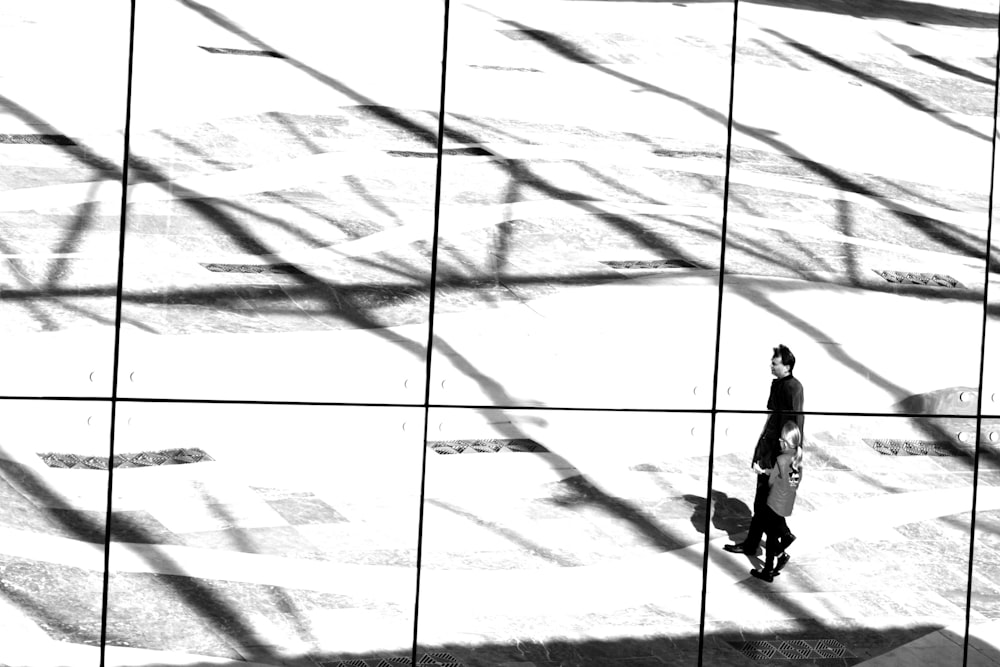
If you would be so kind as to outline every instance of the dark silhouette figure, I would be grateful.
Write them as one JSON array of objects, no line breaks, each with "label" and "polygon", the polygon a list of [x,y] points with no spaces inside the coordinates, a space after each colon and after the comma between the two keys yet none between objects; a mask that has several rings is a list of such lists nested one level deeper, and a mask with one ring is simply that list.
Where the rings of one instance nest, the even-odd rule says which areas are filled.
[{"label": "dark silhouette figure", "polygon": [[[752,514],[749,506],[741,500],[729,497],[726,493],[719,491],[712,491],[712,501],[714,510],[712,514],[712,524],[714,528],[726,531],[730,540],[735,540],[737,535],[744,533],[750,525]],[[703,497],[689,494],[682,497],[695,508],[690,519],[695,529],[700,533],[705,533],[707,503]]]},{"label": "dark silhouette figure", "polygon": [[779,442],[782,427],[786,421],[792,421],[803,432],[804,413],[802,413],[804,393],[802,385],[792,374],[796,360],[790,349],[783,345],[773,348],[771,371],[774,376],[767,404],[769,414],[755,449],[751,466],[758,474],[754,503],[754,514],[746,538],[740,543],[723,545],[725,550],[734,553],[755,555],[759,547],[764,531],[763,517],[767,514],[767,501],[770,489],[768,469],[773,468],[782,448]]}]

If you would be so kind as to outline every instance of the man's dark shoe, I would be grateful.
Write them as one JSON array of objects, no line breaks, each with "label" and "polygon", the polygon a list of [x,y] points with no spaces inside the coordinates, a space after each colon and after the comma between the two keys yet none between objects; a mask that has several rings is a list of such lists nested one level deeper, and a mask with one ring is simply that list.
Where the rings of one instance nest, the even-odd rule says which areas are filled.
[{"label": "man's dark shoe", "polygon": [[779,574],[781,570],[785,567],[790,560],[790,556],[786,553],[782,553],[777,559],[776,565],[774,569],[774,575]]},{"label": "man's dark shoe", "polygon": [[761,570],[751,570],[750,572],[751,576],[769,583],[773,581],[773,571],[766,568]]},{"label": "man's dark shoe", "polygon": [[745,548],[745,543],[741,543],[731,544],[727,544],[723,546],[724,550],[731,553],[744,554],[749,552]]}]

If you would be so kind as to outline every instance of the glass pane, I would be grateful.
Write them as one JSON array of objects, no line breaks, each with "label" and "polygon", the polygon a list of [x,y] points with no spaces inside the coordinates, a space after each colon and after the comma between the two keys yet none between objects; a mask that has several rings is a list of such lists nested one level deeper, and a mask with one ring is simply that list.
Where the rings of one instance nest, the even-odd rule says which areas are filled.
[{"label": "glass pane", "polygon": [[269,664],[313,664],[325,661],[407,656],[412,649],[424,411],[418,408],[399,408],[127,403],[119,408],[115,452],[125,462],[115,476],[108,635],[109,651],[124,658],[139,650],[150,652],[147,664],[163,664],[170,655],[185,662],[223,658]]},{"label": "glass pane", "polygon": [[133,187],[130,191],[123,312],[134,325],[122,329],[121,393],[125,396],[363,402],[422,402],[436,164],[434,159],[408,159],[409,153],[434,151],[444,13],[438,0],[398,3],[382,0],[347,9],[339,3],[208,2],[155,0],[138,6],[133,104]]},{"label": "glass pane", "polygon": [[969,665],[988,664],[988,660],[1000,662],[1000,644],[997,640],[995,620],[1000,610],[1000,534],[1000,496],[996,493],[1000,484],[1000,419],[985,419],[982,423],[979,441],[979,482],[978,487],[970,614],[969,643]]},{"label": "glass pane", "polygon": [[[784,343],[799,357],[808,410],[838,411],[975,414],[975,401],[960,398],[978,386],[993,117],[994,70],[988,59],[996,51],[996,18],[979,20],[983,25],[958,27],[930,12],[920,19],[901,6],[876,13],[880,19],[899,14],[897,21],[862,21],[826,4],[797,9],[752,3],[740,6],[734,111],[734,144],[729,207],[719,406],[728,409],[762,409],[755,382],[748,382],[769,360],[772,347]],[[938,354],[932,341],[947,341],[948,354]]]},{"label": "glass pane", "polygon": [[670,4],[494,2],[451,5],[446,130],[436,290],[432,395],[434,403],[614,408],[709,408],[716,325],[722,196],[730,74],[731,3],[685,8]]},{"label": "glass pane", "polygon": [[111,383],[120,228],[121,170],[126,103],[129,36],[129,9],[127,3],[60,3],[13,1],[0,6],[0,154],[0,325],[6,348],[18,352],[4,355],[4,369],[0,379],[0,395],[39,396],[109,396]]},{"label": "glass pane", "polygon": [[445,653],[467,667],[518,663],[591,665],[661,660],[670,665],[697,665],[709,447],[710,416],[702,414],[438,408],[431,410],[427,458],[417,647],[422,655]]},{"label": "glass pane", "polygon": [[0,561],[0,664],[29,666],[71,665],[98,667],[101,630],[110,426],[110,403],[89,401],[57,402],[21,400],[0,402],[0,422],[4,423],[0,455],[0,529],[4,546]]},{"label": "glass pane", "polygon": [[[942,628],[959,628],[965,619],[969,558],[975,418],[938,418],[805,416],[801,480],[783,527],[781,517],[790,507],[782,501],[782,484],[764,488],[763,508],[755,509],[757,477],[749,467],[765,414],[722,414],[717,421],[713,492],[738,501],[741,510],[731,536],[714,541],[710,548],[706,612],[704,664],[726,664],[740,654],[760,660],[839,658],[852,665],[880,655],[877,665],[931,664],[913,659],[912,653]],[[773,544],[772,567],[784,567],[767,581],[767,543]],[[961,654],[947,653],[937,664],[961,666]],[[727,553],[722,546],[741,543],[755,553]],[[751,512],[760,518],[764,539],[746,521]],[[791,471],[791,453],[777,468]],[[787,542],[784,527],[796,538]]]}]

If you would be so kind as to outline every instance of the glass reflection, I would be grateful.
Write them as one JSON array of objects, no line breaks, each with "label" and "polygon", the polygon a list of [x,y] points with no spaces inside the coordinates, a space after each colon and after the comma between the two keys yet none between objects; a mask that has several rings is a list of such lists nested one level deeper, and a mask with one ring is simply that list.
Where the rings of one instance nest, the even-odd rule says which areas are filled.
[{"label": "glass reflection", "polygon": [[594,661],[659,656],[668,664],[696,665],[707,488],[709,419],[708,415],[592,411],[438,409],[431,409],[426,467],[418,640],[420,653],[444,652],[468,666],[504,664],[515,661],[566,661],[581,665]]},{"label": "glass reflection", "polygon": [[[996,17],[976,11],[958,28],[944,16],[916,16],[901,4],[876,13],[881,20],[860,21],[832,6],[747,3],[739,11],[732,170],[728,222],[719,408],[760,409],[749,373],[759,370],[771,347],[784,342],[799,356],[809,410],[837,411],[975,414],[975,401],[960,400],[961,392],[975,391],[978,380],[995,75],[989,60],[996,51]],[[948,355],[932,354],[930,340],[948,341]]]},{"label": "glass reflection", "polygon": [[[905,656],[910,643],[965,621],[975,439],[975,418],[836,417],[810,414],[805,420],[802,476],[787,524],[796,539],[787,549],[788,561],[778,575],[764,576],[764,544],[754,553],[727,553],[720,538],[710,545],[705,631],[705,664],[721,664],[738,652],[756,659],[841,658],[862,660],[884,654]],[[752,504],[756,477],[749,464],[765,414],[720,415],[717,421],[712,491]],[[747,532],[739,531],[731,540],[741,544]],[[884,664],[911,664],[902,658]]]},{"label": "glass reflection", "polygon": [[54,402],[17,400],[0,402],[0,420],[4,425],[4,436],[0,448],[0,530],[3,536],[0,558],[0,625],[3,629],[0,664],[26,666],[63,664],[98,665],[101,630],[110,422],[110,404],[102,402]]},{"label": "glass reflection", "polygon": [[136,649],[148,650],[149,662],[220,658],[274,664],[409,656],[412,647],[423,420],[421,409],[129,403],[120,408],[115,449],[131,463],[115,474],[114,512],[115,538],[112,545],[107,644],[123,658]]},{"label": "glass reflection", "polygon": [[[422,399],[435,173],[436,113],[439,103],[442,6],[438,0],[403,3],[374,2],[345,10],[340,4],[297,4],[293,12],[264,1],[238,3],[154,0],[137,7],[131,174],[123,312],[132,324],[122,329],[121,393],[127,396],[359,402],[410,402]],[[385,55],[406,52],[405,60]]]},{"label": "glass reflection", "polygon": [[715,335],[722,192],[730,73],[731,4],[723,3],[697,10],[664,4],[459,2],[451,4],[446,128],[436,291],[432,401],[445,404],[536,405],[606,408],[704,408],[709,407]]},{"label": "glass reflection", "polygon": [[0,223],[0,330],[8,347],[18,353],[5,355],[0,394],[15,396],[106,396],[110,394],[115,315],[124,123],[125,119],[129,38],[129,8],[121,4],[23,3],[5,3],[0,9],[3,38],[0,48]]}]

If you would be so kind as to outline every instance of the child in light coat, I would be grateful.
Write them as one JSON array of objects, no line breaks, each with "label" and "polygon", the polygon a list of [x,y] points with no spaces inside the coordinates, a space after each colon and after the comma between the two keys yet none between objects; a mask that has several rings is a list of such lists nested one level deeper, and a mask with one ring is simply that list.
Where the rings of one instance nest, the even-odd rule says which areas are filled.
[{"label": "child in light coat", "polygon": [[794,422],[790,421],[783,425],[780,439],[781,451],[774,466],[766,471],[769,473],[769,494],[763,517],[764,531],[767,537],[765,552],[766,557],[764,570],[752,570],[750,575],[768,582],[785,567],[790,559],[785,549],[797,538],[789,530],[786,519],[792,513],[801,476],[803,455],[801,431]]}]

